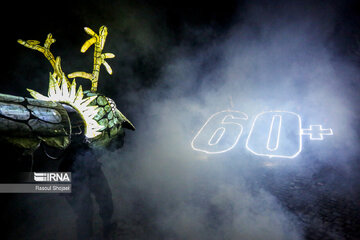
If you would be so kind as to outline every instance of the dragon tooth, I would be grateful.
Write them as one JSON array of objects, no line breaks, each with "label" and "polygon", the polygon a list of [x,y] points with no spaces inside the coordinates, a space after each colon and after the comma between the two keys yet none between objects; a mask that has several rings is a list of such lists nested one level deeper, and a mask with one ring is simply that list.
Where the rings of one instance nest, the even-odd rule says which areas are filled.
[{"label": "dragon tooth", "polygon": [[70,89],[69,100],[72,102],[74,102],[76,95],[76,83],[75,78],[72,82],[71,87],[70,85]]}]

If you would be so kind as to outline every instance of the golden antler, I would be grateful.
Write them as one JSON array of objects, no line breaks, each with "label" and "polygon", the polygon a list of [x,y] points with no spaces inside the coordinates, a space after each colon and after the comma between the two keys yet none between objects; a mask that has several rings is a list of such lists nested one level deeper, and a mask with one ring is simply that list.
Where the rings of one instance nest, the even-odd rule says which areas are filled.
[{"label": "golden antler", "polygon": [[46,40],[45,41],[44,46],[39,46],[40,42],[36,40],[28,40],[26,41],[19,39],[18,42],[28,48],[36,50],[44,54],[44,55],[48,60],[51,64],[57,77],[61,79],[61,78],[65,77],[65,76],[61,68],[61,63],[60,65],[61,60],[59,56],[55,59],[53,55],[50,51],[50,47],[53,42],[57,41],[53,38],[51,33],[49,33]]},{"label": "golden antler", "polygon": [[82,77],[91,80],[92,83],[91,92],[96,92],[97,90],[98,80],[100,68],[101,64],[103,64],[110,75],[112,74],[112,70],[108,63],[104,60],[108,58],[113,58],[116,56],[111,53],[102,53],[107,35],[108,34],[106,26],[101,26],[99,30],[99,35],[94,32],[93,30],[87,27],[84,28],[85,32],[93,37],[84,43],[81,49],[82,53],[86,52],[89,47],[94,44],[94,55],[93,70],[92,74],[84,72],[75,72],[67,75],[69,78]]}]

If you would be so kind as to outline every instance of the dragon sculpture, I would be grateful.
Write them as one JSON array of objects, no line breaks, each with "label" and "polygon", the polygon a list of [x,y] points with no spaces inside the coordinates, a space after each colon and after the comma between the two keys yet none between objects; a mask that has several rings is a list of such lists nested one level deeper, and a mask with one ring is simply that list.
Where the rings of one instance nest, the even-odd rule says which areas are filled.
[{"label": "dragon sculpture", "polygon": [[[116,56],[111,53],[103,53],[103,51],[108,31],[106,26],[101,26],[98,33],[87,27],[84,28],[86,33],[92,37],[85,42],[81,48],[81,52],[84,53],[94,44],[94,52],[93,73],[81,72],[76,72],[66,75],[62,70],[60,57],[54,57],[50,50],[51,46],[55,41],[51,33],[47,35],[44,45],[42,47],[39,41],[31,40],[26,41],[19,39],[18,43],[28,48],[41,52],[52,65],[53,71],[49,77],[49,84],[47,96],[43,95],[36,91],[27,88],[33,98],[13,96],[0,93],[0,138],[30,152],[36,150],[42,141],[48,146],[60,149],[66,149],[70,143],[73,135],[83,134],[86,142],[93,147],[108,145],[113,139],[124,134],[123,128],[135,130],[133,125],[117,108],[115,102],[111,99],[97,92],[99,74],[101,65],[105,66],[108,73],[112,75],[112,70],[109,64],[105,60]],[[78,86],[76,79],[78,77],[91,80],[91,89],[84,91],[81,85]]]},{"label": "dragon sculpture", "polygon": [[[99,207],[99,213],[103,223],[103,234],[106,240],[116,229],[116,222],[112,222],[113,208],[111,189],[102,170],[97,149],[107,147],[122,147],[124,135],[124,128],[135,130],[133,125],[117,108],[113,100],[97,92],[99,74],[101,65],[104,65],[108,73],[112,75],[112,69],[105,60],[116,56],[111,53],[102,53],[108,32],[107,27],[101,26],[98,34],[86,27],[84,31],[92,37],[81,47],[81,52],[85,52],[94,44],[94,50],[93,73],[77,72],[66,75],[62,70],[60,57],[54,57],[50,50],[51,45],[56,41],[49,33],[43,46],[37,40],[17,40],[20,44],[28,48],[41,52],[52,65],[53,71],[49,77],[49,84],[47,96],[33,90],[27,89],[34,98],[0,94],[0,139],[2,148],[0,152],[9,152],[11,156],[11,161],[6,161],[9,167],[5,170],[9,173],[13,170],[17,172],[24,170],[29,170],[29,158],[31,162],[30,170],[33,170],[33,159],[34,153],[41,145],[47,157],[59,160],[58,170],[62,172],[72,172],[72,193],[64,196],[74,210],[76,218],[77,239],[91,239],[93,234],[92,223],[93,208],[91,194],[94,194]],[[77,76],[91,81],[91,89],[84,91],[82,86],[77,84],[76,80]],[[6,179],[12,178],[12,174],[6,174]],[[14,155],[19,154],[18,160]]]}]

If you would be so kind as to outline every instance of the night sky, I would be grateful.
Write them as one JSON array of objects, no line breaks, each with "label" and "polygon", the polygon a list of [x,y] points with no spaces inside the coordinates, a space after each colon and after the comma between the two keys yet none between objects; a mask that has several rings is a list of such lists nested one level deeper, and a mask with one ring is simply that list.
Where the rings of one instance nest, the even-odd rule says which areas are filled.
[{"label": "night sky", "polygon": [[[2,52],[3,62],[0,92],[18,96],[29,96],[26,87],[46,94],[48,85],[48,74],[53,70],[43,55],[18,44],[16,39],[44,41],[50,32],[57,41],[50,47],[54,56],[60,56],[63,70],[66,74],[77,71],[92,72],[93,48],[83,54],[79,50],[88,37],[82,28],[89,27],[96,31],[105,24],[109,31],[104,51],[114,53],[116,57],[108,60],[114,74],[108,75],[103,66],[100,73],[98,91],[113,99],[119,109],[137,128],[135,132],[127,131],[124,147],[114,152],[105,152],[101,160],[104,172],[112,189],[115,208],[114,219],[118,222],[117,239],[261,239],[360,239],[359,123],[360,57],[360,4],[356,1],[195,1],[91,1],[30,2],[8,1],[2,8]],[[7,228],[5,239],[75,239],[74,214],[62,196],[54,194],[1,195],[5,212],[2,216],[2,224]],[[334,134],[321,141],[311,141],[303,136],[302,151],[295,159],[266,158],[251,154],[245,147],[245,140],[255,116],[261,112],[274,110],[297,112],[301,117],[304,125],[321,124],[333,130]],[[198,131],[212,114],[229,109],[246,113],[249,118],[238,144],[231,151],[221,154],[208,154],[191,149],[191,142]],[[58,162],[41,159],[36,162],[37,171],[56,171]],[[76,79],[86,89],[91,86],[87,79]],[[95,217],[95,228],[101,226],[99,218]]]}]

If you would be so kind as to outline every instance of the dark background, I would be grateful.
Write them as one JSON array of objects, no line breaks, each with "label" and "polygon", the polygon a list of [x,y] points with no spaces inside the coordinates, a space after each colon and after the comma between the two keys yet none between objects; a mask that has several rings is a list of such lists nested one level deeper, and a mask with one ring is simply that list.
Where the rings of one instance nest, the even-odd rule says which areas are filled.
[{"label": "dark background", "polygon": [[[113,60],[109,60],[116,76],[110,77],[105,71],[101,71],[101,76],[108,84],[99,84],[99,91],[104,92],[118,101],[128,101],[114,92],[113,84],[121,80],[123,92],[155,87],[160,78],[162,69],[166,62],[175,57],[173,49],[182,48],[187,52],[196,55],[196,51],[204,49],[225,38],[233,26],[244,22],[243,15],[247,10],[249,3],[242,1],[208,2],[202,1],[75,1],[66,1],[53,5],[45,1],[35,3],[27,2],[22,3],[12,2],[2,7],[2,27],[3,31],[2,44],[2,52],[6,63],[2,70],[2,91],[11,94],[23,96],[27,94],[26,87],[33,87],[46,92],[47,88],[47,73],[52,71],[51,67],[42,55],[23,48],[15,40],[20,39],[35,39],[43,42],[49,32],[57,41],[51,48],[54,55],[62,57],[62,67],[66,73],[82,70],[92,72],[92,51],[82,55],[79,50],[88,35],[82,30],[83,26],[89,26],[93,29],[97,29],[102,25],[108,25],[110,34],[107,43],[108,50],[114,52],[117,57]],[[323,3],[315,3],[311,1],[292,1],[289,13],[300,6],[296,17],[301,18],[305,21],[310,16],[318,14],[321,19],[321,9],[331,9],[333,27],[328,34],[328,41],[325,46],[332,50],[334,60],[344,58],[358,65],[359,59],[359,4],[355,1],[327,1]],[[276,15],[276,9],[282,9],[284,5],[282,1],[256,1],[253,6],[260,6]],[[203,63],[201,70],[207,71],[206,67],[217,61],[217,57],[215,53],[209,56],[208,62]],[[90,84],[85,80],[81,80],[83,85]],[[146,41],[149,36],[153,38],[147,44]],[[141,40],[142,31],[145,37]],[[126,109],[128,104],[123,104]],[[286,10],[281,11],[286,14]],[[324,18],[324,22],[329,21]]]},{"label": "dark background", "polygon": [[[0,92],[20,96],[29,96],[26,87],[43,93],[47,92],[48,75],[53,69],[41,54],[17,44],[16,39],[44,41],[50,32],[57,41],[51,47],[54,56],[61,56],[63,72],[68,73],[76,71],[92,72],[92,48],[82,55],[80,48],[89,37],[82,29],[86,26],[96,31],[102,25],[107,25],[109,32],[104,52],[113,52],[117,58],[107,60],[113,70],[112,77],[102,68],[98,91],[114,99],[118,107],[138,128],[135,133],[128,132],[124,148],[118,152],[105,154],[103,166],[113,190],[116,207],[115,217],[119,223],[118,237],[129,239],[360,239],[360,214],[358,138],[360,43],[360,5],[358,1],[219,1],[112,1],[10,2],[3,5],[1,19],[2,72]],[[209,158],[207,162],[198,163],[197,157],[184,150],[186,145],[169,150],[165,142],[175,143],[185,135],[191,140],[192,135],[211,114],[228,107],[228,96],[222,92],[222,87],[244,91],[252,99],[247,111],[257,113],[260,105],[274,101],[269,107],[284,102],[284,98],[258,94],[251,86],[271,88],[275,80],[246,83],[243,87],[222,77],[227,65],[233,64],[233,55],[240,56],[240,65],[250,69],[247,76],[252,79],[270,75],[286,77],[288,62],[298,64],[298,75],[292,79],[291,90],[287,91],[287,82],[279,79],[279,95],[286,95],[295,102],[295,109],[308,117],[315,113],[315,120],[344,126],[338,128],[339,140],[332,141],[328,147],[308,144],[301,159],[292,164],[275,168],[266,168],[262,159],[247,155],[231,154]],[[61,196],[3,195],[4,209],[2,216],[5,239],[72,239],[75,232],[63,230],[73,225],[73,214]],[[326,70],[317,72],[320,84],[333,90],[317,97],[303,85],[316,83],[308,69],[316,69],[317,64],[331,68],[333,79],[326,79]],[[38,159],[37,168],[56,169],[57,162],[43,163]],[[236,106],[243,106],[245,98],[234,95],[235,90],[232,94]],[[6,151],[2,158],[5,162],[11,160],[12,153]],[[186,160],[170,166],[173,162],[184,153]],[[88,80],[76,80],[86,88],[90,86]],[[290,41],[301,43],[292,47],[287,47]],[[326,52],[326,64],[321,62],[323,52]],[[324,117],[324,109],[330,110],[329,117]],[[208,99],[219,97],[221,103]],[[305,24],[307,35],[301,36]],[[173,119],[177,113],[186,115]],[[237,159],[247,159],[241,164]],[[187,175],[178,174],[182,169]],[[331,102],[329,109],[325,102]]]}]

